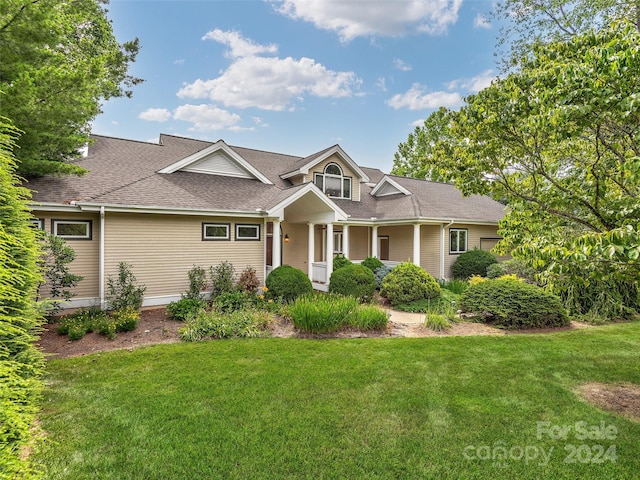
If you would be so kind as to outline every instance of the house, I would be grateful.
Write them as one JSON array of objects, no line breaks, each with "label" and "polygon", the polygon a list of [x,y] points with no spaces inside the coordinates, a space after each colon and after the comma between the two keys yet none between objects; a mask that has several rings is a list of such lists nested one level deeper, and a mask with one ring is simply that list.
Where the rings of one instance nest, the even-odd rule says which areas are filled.
[{"label": "house", "polygon": [[220,140],[215,143],[161,134],[158,144],[98,136],[78,164],[90,171],[85,177],[41,177],[27,183],[33,191],[32,208],[39,227],[66,239],[78,255],[71,265],[72,272],[83,276],[70,306],[104,305],[106,279],[117,272],[118,262],[130,263],[139,283],[146,286],[144,305],[162,305],[178,299],[188,286],[187,272],[195,265],[206,267],[230,260],[238,272],[249,266],[255,268],[262,283],[272,269],[286,263],[306,272],[317,289],[326,290],[332,271],[332,259],[339,252],[355,262],[374,255],[386,263],[414,262],[437,278],[450,278],[451,266],[459,254],[471,248],[491,249],[499,239],[496,226],[503,215],[503,205],[485,196],[464,197],[452,185],[387,175],[377,169],[359,166],[338,144],[306,157],[300,157],[231,146]]}]

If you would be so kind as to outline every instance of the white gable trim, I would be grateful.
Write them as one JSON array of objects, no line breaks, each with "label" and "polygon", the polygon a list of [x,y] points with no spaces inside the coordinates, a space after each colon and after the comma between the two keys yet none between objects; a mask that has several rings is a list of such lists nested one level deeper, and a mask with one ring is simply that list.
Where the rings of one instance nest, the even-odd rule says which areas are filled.
[{"label": "white gable trim", "polygon": [[295,202],[308,193],[311,192],[329,208],[335,212],[335,221],[346,221],[350,216],[333,202],[316,186],[312,183],[306,183],[305,185],[292,195],[287,197],[274,206],[266,210],[267,217],[278,217],[283,218],[284,209]]},{"label": "white gable trim", "polygon": [[359,177],[359,182],[369,182],[369,178],[366,174],[346,153],[338,144],[328,150],[318,157],[302,166],[297,170],[281,175],[281,178],[286,179],[302,174],[307,175],[310,169],[332,156],[332,155],[337,154]]},{"label": "white gable trim", "polygon": [[[204,149],[178,161],[158,171],[158,173],[165,174],[169,174],[181,170],[202,173],[212,173],[201,170],[196,167],[190,169],[189,167],[209,156],[217,152],[224,152],[237,167],[248,172],[251,176],[245,178],[254,178],[265,184],[273,185],[269,179],[233,150],[223,141],[219,140],[218,142]],[[231,175],[225,172],[221,172],[220,175],[233,176],[240,176],[237,174]]]},{"label": "white gable trim", "polygon": [[[373,196],[379,197],[401,193],[405,195],[411,195],[410,191],[403,187],[397,182],[388,176],[386,174],[378,183],[373,189],[370,193]],[[391,186],[394,191],[390,192],[383,192],[383,187],[387,185]]]}]

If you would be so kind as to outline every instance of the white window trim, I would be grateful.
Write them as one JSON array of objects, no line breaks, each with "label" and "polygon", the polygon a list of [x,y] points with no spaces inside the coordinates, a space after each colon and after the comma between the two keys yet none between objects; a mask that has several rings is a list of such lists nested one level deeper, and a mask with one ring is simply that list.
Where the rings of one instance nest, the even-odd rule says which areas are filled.
[{"label": "white window trim", "polygon": [[[449,254],[460,254],[464,253],[468,251],[468,229],[464,228],[449,228]],[[452,233],[456,232],[456,240],[455,244],[456,248],[459,247],[459,232],[465,232],[465,244],[463,250],[453,250]]]},{"label": "white window trim", "polygon": [[[235,239],[238,241],[260,241],[260,224],[237,224],[236,222],[235,229]],[[256,232],[256,235],[251,237],[240,237],[239,232],[240,228],[254,228]]]},{"label": "white window trim", "polygon": [[[327,177],[341,180],[340,181],[340,196],[333,196],[329,195],[330,198],[345,199],[351,200],[353,195],[353,184],[352,177],[346,176],[344,174],[344,170],[336,162],[331,162],[324,166],[323,173],[315,172],[313,176],[313,182],[317,187],[317,179],[318,177],[322,178],[322,186],[321,190],[326,194],[326,179]],[[336,166],[340,170],[341,174],[339,175],[326,173],[326,171],[329,166]],[[350,189],[349,196],[344,196],[344,183],[346,179],[349,183]]]},{"label": "white window trim", "polygon": [[42,230],[44,230],[44,224],[45,220],[42,218],[35,218],[31,219],[31,222],[35,229],[36,228]]},{"label": "white window trim", "polygon": [[[218,223],[202,222],[202,241],[228,241],[231,239],[230,232],[230,223]],[[208,236],[206,233],[208,227],[226,227],[226,236],[222,237],[216,236]]]},{"label": "white window trim", "polygon": [[343,252],[343,232],[341,231],[334,231],[333,236],[334,234],[334,254],[342,254]]},{"label": "white window trim", "polygon": [[[74,220],[56,219],[52,219],[52,234],[66,240],[92,240],[92,220]],[[58,224],[79,224],[86,225],[86,229],[87,233],[84,235],[60,235],[58,232]]]}]

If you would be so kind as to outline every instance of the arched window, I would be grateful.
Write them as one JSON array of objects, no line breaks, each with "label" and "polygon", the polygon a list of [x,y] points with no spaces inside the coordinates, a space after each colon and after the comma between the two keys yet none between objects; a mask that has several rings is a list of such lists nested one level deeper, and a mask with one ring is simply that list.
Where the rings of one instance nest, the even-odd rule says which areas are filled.
[{"label": "arched window", "polygon": [[344,176],[342,168],[337,163],[330,163],[325,166],[323,173],[314,173],[314,184],[330,197],[339,198],[351,199],[351,177]]}]

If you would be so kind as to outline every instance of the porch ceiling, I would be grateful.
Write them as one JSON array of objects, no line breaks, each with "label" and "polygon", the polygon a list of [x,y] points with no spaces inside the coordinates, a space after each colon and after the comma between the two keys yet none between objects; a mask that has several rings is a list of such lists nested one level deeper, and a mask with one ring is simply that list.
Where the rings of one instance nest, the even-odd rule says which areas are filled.
[{"label": "porch ceiling", "polygon": [[309,191],[292,203],[284,208],[284,220],[288,223],[323,223],[334,222],[338,220],[335,209],[332,208],[314,192]]}]

